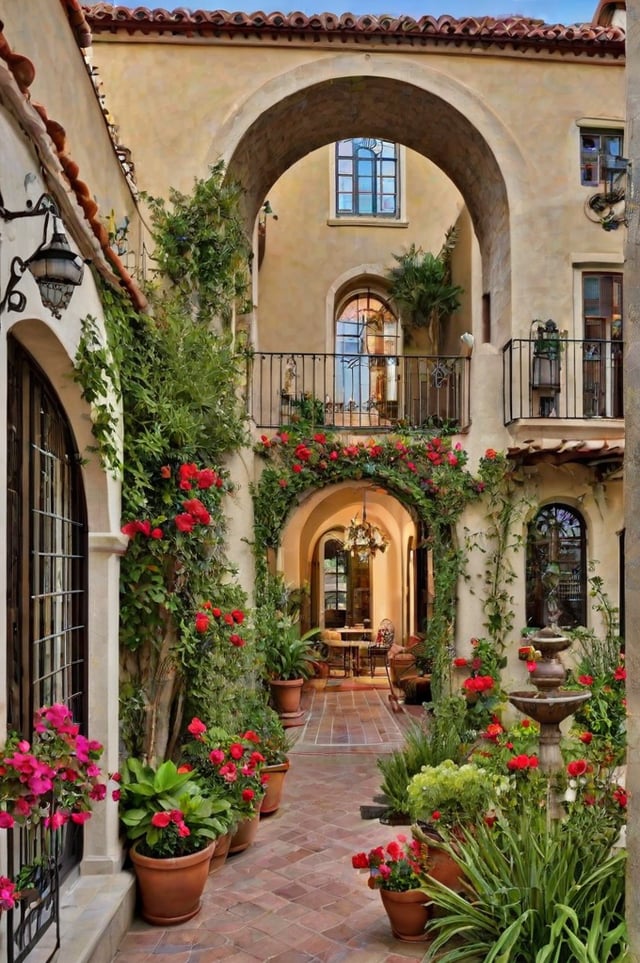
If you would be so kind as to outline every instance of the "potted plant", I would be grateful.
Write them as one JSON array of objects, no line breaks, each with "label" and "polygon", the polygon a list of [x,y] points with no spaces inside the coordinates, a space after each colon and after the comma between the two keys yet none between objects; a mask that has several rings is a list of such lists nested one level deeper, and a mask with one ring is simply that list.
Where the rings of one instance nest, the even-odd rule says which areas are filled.
[{"label": "potted plant", "polygon": [[486,814],[493,810],[495,803],[495,782],[490,772],[472,762],[459,765],[449,758],[434,766],[425,766],[412,778],[408,788],[408,796],[411,818],[437,832],[443,829],[454,835],[459,828],[473,826],[480,822]]},{"label": "potted plant", "polygon": [[408,314],[408,326],[418,328],[427,328],[430,343],[436,350],[440,324],[460,307],[460,295],[464,292],[461,287],[451,283],[450,257],[457,241],[456,227],[450,227],[445,236],[445,242],[437,255],[424,251],[413,244],[402,254],[393,254],[396,265],[388,271],[387,276],[390,283],[390,295]]},{"label": "potted plant", "polygon": [[269,705],[263,704],[251,709],[250,716],[255,730],[259,738],[259,748],[265,760],[261,775],[267,778],[265,794],[260,805],[260,816],[270,815],[278,810],[282,800],[285,778],[290,766],[289,752],[292,744],[291,738],[276,711]]},{"label": "potted plant", "polygon": [[298,624],[288,614],[281,613],[275,616],[273,626],[268,637],[263,635],[261,641],[264,663],[264,670],[270,689],[273,706],[287,725],[293,723],[302,716],[300,707],[303,682],[313,675],[318,661],[318,653],[310,643],[319,630],[315,628],[300,636]]},{"label": "potted plant", "polygon": [[166,761],[156,769],[135,758],[128,758],[119,775],[119,795],[120,819],[131,847],[129,854],[135,869],[141,899],[143,919],[155,925],[173,925],[190,919],[198,913],[216,839],[228,829],[230,806],[228,801],[205,790],[197,775],[188,770],[180,771],[172,761]]},{"label": "potted plant", "polygon": [[246,730],[242,735],[233,735],[220,728],[208,728],[199,719],[193,718],[187,729],[194,738],[182,748],[186,764],[197,777],[205,792],[216,798],[222,797],[229,805],[229,843],[227,852],[233,854],[243,851],[254,841],[259,825],[260,804],[265,793],[266,778],[263,774],[265,758],[260,749],[260,737],[255,730]]},{"label": "potted plant", "polygon": [[368,886],[380,891],[381,899],[388,916],[394,937],[406,941],[420,941],[426,938],[425,927],[430,915],[427,896],[421,888],[428,857],[427,846],[415,839],[401,834],[385,846],[378,846],[369,851],[355,854],[352,858],[353,868],[369,870]]}]

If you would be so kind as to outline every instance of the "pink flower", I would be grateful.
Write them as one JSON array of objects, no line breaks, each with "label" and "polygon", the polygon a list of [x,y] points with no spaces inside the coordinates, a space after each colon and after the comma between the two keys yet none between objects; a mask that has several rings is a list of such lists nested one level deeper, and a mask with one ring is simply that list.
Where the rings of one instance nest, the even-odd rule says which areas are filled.
[{"label": "pink flower", "polygon": [[71,820],[73,823],[82,825],[83,824],[90,819],[92,815],[90,811],[83,811],[79,812],[71,812]]},{"label": "pink flower", "polygon": [[188,732],[196,738],[201,738],[203,734],[207,731],[206,725],[200,720],[195,716],[191,721],[187,727]]},{"label": "pink flower", "polygon": [[225,757],[224,752],[220,749],[214,749],[209,753],[209,758],[212,763],[216,765],[221,765],[223,762]]},{"label": "pink flower", "polygon": [[0,829],[9,829],[13,827],[15,822],[13,816],[6,811],[2,811],[0,814]]}]

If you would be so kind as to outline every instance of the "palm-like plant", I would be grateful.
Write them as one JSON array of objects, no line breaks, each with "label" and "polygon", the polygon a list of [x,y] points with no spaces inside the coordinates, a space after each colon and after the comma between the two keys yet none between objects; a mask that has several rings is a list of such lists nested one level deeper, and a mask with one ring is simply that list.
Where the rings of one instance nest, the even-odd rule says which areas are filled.
[{"label": "palm-like plant", "polygon": [[457,231],[453,227],[448,230],[442,249],[437,255],[424,251],[413,243],[403,254],[393,254],[396,265],[388,271],[387,278],[390,283],[390,294],[399,306],[407,310],[409,323],[413,326],[428,328],[431,342],[436,338],[440,323],[458,309],[463,288],[451,283],[450,257],[457,239]]},{"label": "palm-like plant", "polygon": [[615,832],[598,827],[595,813],[592,834],[557,820],[549,820],[544,810],[526,810],[492,827],[478,825],[450,850],[466,877],[459,894],[427,878],[423,884],[436,910],[428,929],[433,939],[424,960],[443,963],[591,963],[626,960],[626,931],[624,919],[624,893],[625,853],[612,850]]}]

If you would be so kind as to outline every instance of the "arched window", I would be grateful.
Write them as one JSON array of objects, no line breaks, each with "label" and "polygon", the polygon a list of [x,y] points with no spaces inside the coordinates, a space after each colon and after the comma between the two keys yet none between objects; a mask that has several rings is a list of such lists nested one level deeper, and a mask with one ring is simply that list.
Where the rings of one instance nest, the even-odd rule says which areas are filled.
[{"label": "arched window", "polygon": [[399,214],[398,148],[395,143],[373,138],[349,138],[336,143],[336,216],[397,218]]},{"label": "arched window", "polygon": [[336,401],[347,410],[367,411],[376,410],[392,416],[397,412],[398,384],[399,325],[397,319],[382,296],[367,291],[353,294],[339,306],[336,318],[335,338],[336,342]]},{"label": "arched window", "polygon": [[574,509],[562,503],[552,503],[539,510],[528,529],[527,539],[526,580],[527,590],[526,606],[527,626],[540,628],[551,621],[547,602],[548,592],[543,578],[551,565],[560,576],[555,597],[560,614],[557,619],[558,626],[569,628],[586,624],[586,532],[583,517]]}]

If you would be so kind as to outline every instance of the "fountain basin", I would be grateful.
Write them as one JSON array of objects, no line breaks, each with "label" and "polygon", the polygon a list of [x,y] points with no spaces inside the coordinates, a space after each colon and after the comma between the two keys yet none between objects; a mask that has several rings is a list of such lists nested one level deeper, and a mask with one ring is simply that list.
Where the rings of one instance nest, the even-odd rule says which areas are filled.
[{"label": "fountain basin", "polygon": [[589,691],[560,691],[543,693],[526,690],[508,693],[509,702],[518,710],[543,725],[557,725],[573,713],[592,696]]}]

